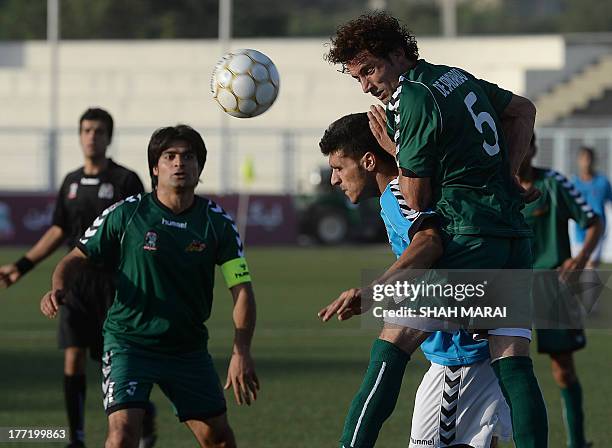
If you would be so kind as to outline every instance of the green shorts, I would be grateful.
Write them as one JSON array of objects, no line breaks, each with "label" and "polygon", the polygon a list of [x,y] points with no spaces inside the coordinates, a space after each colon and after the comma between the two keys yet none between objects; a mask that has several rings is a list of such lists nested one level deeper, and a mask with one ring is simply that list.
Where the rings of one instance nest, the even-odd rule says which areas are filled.
[{"label": "green shorts", "polygon": [[104,407],[107,415],[122,409],[133,408],[146,408],[153,385],[157,384],[173,405],[175,413],[181,422],[194,419],[201,420],[224,414],[226,410],[226,404],[219,378],[216,372],[210,355],[205,351],[201,351],[183,354],[163,354],[130,347],[105,349],[102,360]]},{"label": "green shorts", "polygon": [[498,319],[476,318],[470,321],[469,328],[478,332],[485,329],[532,329],[532,306],[531,293],[532,259],[531,242],[529,238],[514,238],[472,235],[453,235],[442,232],[444,251],[442,256],[435,264],[434,268],[441,272],[446,271],[454,283],[470,285],[486,284],[486,293],[479,301],[463,302],[464,305],[482,310],[491,307],[504,311],[504,316]]},{"label": "green shorts", "polygon": [[536,330],[537,336],[537,347],[539,353],[553,354],[573,352],[581,349],[586,346],[586,338],[584,330],[554,329],[544,329],[540,330]]},{"label": "green shorts", "polygon": [[444,251],[442,257],[436,262],[435,269],[466,269],[470,270],[487,269],[532,269],[532,260],[531,243],[529,238],[507,238],[488,236],[466,235],[453,235],[442,232]]}]

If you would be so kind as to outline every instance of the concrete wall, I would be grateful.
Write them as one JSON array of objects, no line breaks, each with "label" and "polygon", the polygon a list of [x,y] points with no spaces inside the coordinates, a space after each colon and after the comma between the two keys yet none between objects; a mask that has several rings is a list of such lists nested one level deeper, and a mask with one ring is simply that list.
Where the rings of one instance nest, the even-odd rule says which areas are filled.
[{"label": "concrete wall", "polygon": [[[149,135],[156,127],[183,122],[191,124],[203,132],[210,154],[201,189],[217,192],[221,186],[267,192],[307,188],[309,173],[325,160],[318,154],[317,143],[326,126],[341,115],[367,109],[374,99],[362,94],[353,79],[338,72],[323,60],[326,39],[233,40],[231,48],[255,48],[267,54],[276,64],[281,76],[281,91],[276,104],[262,116],[245,120],[230,118],[227,122],[233,139],[222,149],[219,131],[223,114],[211,98],[209,91],[210,75],[222,51],[215,40],[135,41],[66,41],[60,46],[60,96],[59,123],[62,128],[58,158],[58,181],[81,162],[76,131],[77,117],[89,106],[98,105],[108,109],[116,120],[116,137],[111,152],[117,160],[134,168],[144,177],[148,176],[144,154]],[[45,42],[0,43],[0,142],[9,163],[0,163],[0,190],[47,189],[47,147],[45,130],[49,119],[49,54]],[[523,93],[526,87],[525,74],[527,70],[556,70],[564,65],[564,42],[560,36],[537,36],[533,37],[514,37],[438,39],[423,39],[419,41],[421,56],[432,62],[458,66],[518,93]],[[253,185],[244,185],[239,176],[239,166],[247,155],[253,158],[257,177]]]}]

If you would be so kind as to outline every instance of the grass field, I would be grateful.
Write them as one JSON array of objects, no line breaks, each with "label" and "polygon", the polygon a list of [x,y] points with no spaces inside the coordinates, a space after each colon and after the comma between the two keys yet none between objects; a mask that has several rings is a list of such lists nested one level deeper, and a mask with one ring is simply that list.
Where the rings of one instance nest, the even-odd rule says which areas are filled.
[{"label": "grass field", "polygon": [[[330,249],[308,248],[251,249],[247,254],[254,280],[258,306],[258,321],[253,351],[262,388],[259,400],[252,407],[237,407],[228,393],[229,416],[241,448],[336,447],[346,410],[367,366],[369,350],[375,331],[361,329],[358,322],[320,324],[316,318],[316,311],[344,289],[359,285],[362,269],[381,269],[393,259],[385,246]],[[56,349],[56,322],[45,319],[39,312],[39,299],[49,286],[51,270],[58,258],[54,256],[10,289],[0,291],[0,427],[66,426],[62,388],[62,353]],[[612,362],[611,355],[612,332],[590,331],[588,348],[578,353],[577,362],[585,397],[587,434],[597,447],[609,447],[612,441],[611,380]],[[428,365],[420,352],[409,363],[398,405],[394,414],[384,427],[377,447],[407,447],[415,390]],[[209,322],[211,338],[209,346],[223,382],[232,341],[231,299],[218,277],[213,317]],[[565,447],[559,393],[550,375],[548,357],[534,355],[536,369],[549,409],[551,448]],[[158,408],[159,448],[190,447],[196,445],[189,431],[177,422],[165,397],[156,388],[152,397]],[[87,431],[88,447],[102,447],[106,429],[106,421],[102,410],[98,366],[91,361],[88,372]],[[1,249],[0,264],[15,260],[23,251]],[[27,443],[0,445],[26,447]]]}]

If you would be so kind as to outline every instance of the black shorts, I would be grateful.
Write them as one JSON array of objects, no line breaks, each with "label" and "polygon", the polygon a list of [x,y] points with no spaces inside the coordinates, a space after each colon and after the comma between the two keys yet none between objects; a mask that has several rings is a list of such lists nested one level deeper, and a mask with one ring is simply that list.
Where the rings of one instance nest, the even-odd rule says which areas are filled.
[{"label": "black shorts", "polygon": [[565,329],[541,329],[537,331],[538,353],[552,354],[569,353],[582,349],[586,346],[586,336],[584,330],[579,329],[575,330]]},{"label": "black shorts", "polygon": [[60,320],[58,332],[58,340],[59,348],[64,349],[71,347],[89,348],[91,358],[97,361],[101,359],[103,346],[102,327],[107,312],[114,298],[114,286],[113,275],[97,266],[88,264],[70,283],[64,303],[60,308]]}]

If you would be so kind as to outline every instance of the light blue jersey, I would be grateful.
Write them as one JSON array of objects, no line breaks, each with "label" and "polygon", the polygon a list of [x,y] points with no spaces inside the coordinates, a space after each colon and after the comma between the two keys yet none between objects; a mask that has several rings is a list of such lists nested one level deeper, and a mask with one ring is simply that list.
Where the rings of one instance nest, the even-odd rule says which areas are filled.
[{"label": "light blue jersey", "polygon": [[[381,210],[381,216],[385,224],[390,244],[393,252],[399,258],[410,243],[411,239],[424,221],[432,218],[433,212],[418,212],[410,209],[401,195],[398,179],[394,179],[386,188],[380,198]],[[420,346],[426,358],[434,363],[447,366],[468,365],[489,358],[488,342],[484,341],[475,341],[466,331],[458,331],[453,333],[441,332],[435,332]]]},{"label": "light blue jersey", "polygon": [[[605,231],[606,222],[605,213],[605,203],[612,200],[612,189],[609,181],[603,174],[595,174],[590,181],[581,180],[579,176],[572,176],[572,182],[578,191],[579,191],[596,214],[600,216]],[[583,243],[586,235],[586,230],[574,224],[575,234],[575,238],[578,243]]]}]

